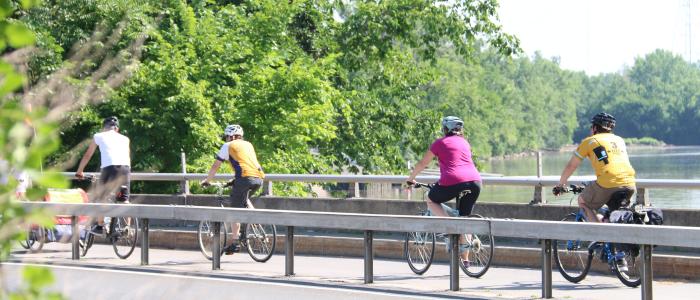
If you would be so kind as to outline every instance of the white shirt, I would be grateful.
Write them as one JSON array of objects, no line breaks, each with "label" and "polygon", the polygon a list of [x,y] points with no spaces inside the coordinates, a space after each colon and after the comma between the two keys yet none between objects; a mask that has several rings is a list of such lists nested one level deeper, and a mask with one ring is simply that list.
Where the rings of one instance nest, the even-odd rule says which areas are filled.
[{"label": "white shirt", "polygon": [[130,166],[130,142],[129,138],[113,130],[98,133],[93,136],[94,141],[99,147],[101,158],[101,168],[103,168],[114,165],[119,165]]},{"label": "white shirt", "polygon": [[219,161],[228,161],[229,159],[229,151],[230,143],[232,142],[227,142],[223,144],[218,153],[216,157]]}]

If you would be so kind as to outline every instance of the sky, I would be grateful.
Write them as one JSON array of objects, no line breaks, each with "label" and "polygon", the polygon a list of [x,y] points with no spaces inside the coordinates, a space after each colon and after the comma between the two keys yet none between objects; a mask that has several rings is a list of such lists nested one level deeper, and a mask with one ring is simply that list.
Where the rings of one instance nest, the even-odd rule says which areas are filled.
[{"label": "sky", "polygon": [[700,61],[700,0],[510,0],[499,0],[499,20],[505,32],[516,36],[520,39],[522,49],[530,56],[538,51],[546,58],[559,57],[561,68],[578,71],[584,71],[589,75],[597,75],[601,73],[619,72],[626,66],[633,66],[635,57],[641,57],[657,49],[666,49],[696,63]]}]

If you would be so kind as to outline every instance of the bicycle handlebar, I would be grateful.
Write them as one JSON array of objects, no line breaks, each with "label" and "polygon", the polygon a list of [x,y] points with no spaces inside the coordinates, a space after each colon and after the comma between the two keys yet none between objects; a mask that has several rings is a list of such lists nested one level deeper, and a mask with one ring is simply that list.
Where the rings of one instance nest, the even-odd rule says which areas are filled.
[{"label": "bicycle handlebar", "polygon": [[553,194],[556,195],[560,195],[560,194],[572,192],[574,194],[578,194],[582,193],[585,187],[583,186],[572,185],[574,184],[570,185],[569,187],[563,186],[564,187],[556,186],[552,189]]},{"label": "bicycle handlebar", "polygon": [[81,177],[76,177],[76,180],[81,181],[88,181],[92,183],[96,182],[98,178],[98,176],[90,174],[88,175],[84,175]]},{"label": "bicycle handlebar", "polygon": [[234,180],[230,180],[232,181],[224,182],[206,182],[206,184],[202,184],[202,186],[206,187],[211,186],[219,188],[224,188],[233,186]]},{"label": "bicycle handlebar", "polygon": [[434,186],[431,184],[426,184],[424,183],[407,181],[406,183],[408,187],[413,187],[424,188],[428,190],[429,190]]}]

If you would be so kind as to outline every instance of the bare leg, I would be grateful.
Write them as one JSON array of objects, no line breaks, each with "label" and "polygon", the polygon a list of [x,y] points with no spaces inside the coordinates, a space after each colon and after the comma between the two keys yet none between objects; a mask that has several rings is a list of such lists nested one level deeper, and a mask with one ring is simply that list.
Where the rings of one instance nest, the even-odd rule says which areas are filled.
[{"label": "bare leg", "polygon": [[434,215],[442,217],[448,217],[448,215],[444,210],[441,205],[441,204],[434,202],[431,200],[429,199],[425,202],[427,203],[430,210]]},{"label": "bare leg", "polygon": [[241,223],[232,223],[232,234],[234,244],[239,238],[240,224]]},{"label": "bare leg", "polygon": [[[432,200],[429,199],[425,202],[427,203],[430,210],[434,215],[442,217],[448,217],[450,216],[446,213],[441,204],[432,201]],[[459,242],[459,244],[466,244],[467,240],[464,235],[460,235]],[[464,252],[459,255],[461,256],[463,260],[468,261],[468,257],[469,251]],[[469,235],[468,239],[471,239],[471,235]]]},{"label": "bare leg", "polygon": [[587,206],[587,204],[586,204],[581,196],[579,196],[578,201],[579,206],[584,212],[587,221],[590,222],[596,223],[600,222],[597,215],[593,209]]}]

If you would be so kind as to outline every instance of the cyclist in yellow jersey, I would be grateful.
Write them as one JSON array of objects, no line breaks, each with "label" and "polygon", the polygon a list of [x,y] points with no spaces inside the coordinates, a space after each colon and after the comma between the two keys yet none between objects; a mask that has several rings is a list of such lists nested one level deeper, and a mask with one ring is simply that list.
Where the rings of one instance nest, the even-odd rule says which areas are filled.
[{"label": "cyclist in yellow jersey", "polygon": [[[589,159],[596,174],[596,181],[587,186],[578,199],[578,204],[584,211],[589,222],[599,222],[595,211],[606,204],[613,210],[622,206],[629,206],[631,197],[635,192],[635,171],[631,165],[627,154],[626,145],[622,138],[612,133],[616,120],[612,115],[605,113],[600,113],[591,118],[590,136],[582,140],[561,175],[558,187],[565,187],[569,178],[585,157]],[[628,196],[620,203],[608,203],[613,193],[624,191]]]},{"label": "cyclist in yellow jersey", "polygon": [[[235,179],[231,191],[229,202],[225,204],[228,207],[241,208],[246,208],[249,194],[254,194],[262,186],[264,175],[262,168],[257,159],[255,151],[253,146],[250,142],[243,140],[243,130],[241,126],[237,125],[228,125],[224,132],[224,138],[225,142],[220,149],[206,179],[201,182],[202,186],[207,186],[218,170],[222,162],[229,161],[235,173]],[[238,242],[238,236],[240,228],[240,223],[232,223],[233,239],[233,243],[222,250],[228,255],[241,251]]]}]

